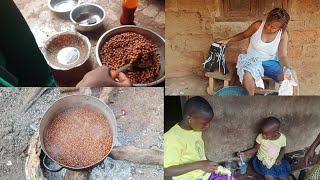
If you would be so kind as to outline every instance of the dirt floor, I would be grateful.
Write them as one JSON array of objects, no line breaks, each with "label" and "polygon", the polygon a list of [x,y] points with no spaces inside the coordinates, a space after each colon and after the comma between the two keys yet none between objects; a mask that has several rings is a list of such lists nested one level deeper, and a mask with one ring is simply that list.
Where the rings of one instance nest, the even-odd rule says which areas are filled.
[{"label": "dirt floor", "polygon": [[177,77],[173,78],[166,78],[165,87],[165,94],[168,95],[178,96],[189,95],[198,95],[203,96],[208,95],[206,91],[206,87],[207,88],[209,83],[207,77],[202,77],[194,75],[190,75],[190,76]]},{"label": "dirt floor", "polygon": [[[105,89],[99,88],[86,88],[69,92],[64,92],[61,94],[57,88],[0,88],[0,110],[1,114],[0,125],[0,180],[25,179],[25,167],[26,153],[30,139],[38,127],[39,122],[42,116],[49,107],[57,100],[63,96],[74,94],[84,94],[94,96],[107,103],[114,112],[118,126],[116,146],[134,145],[139,148],[147,149],[153,146],[163,149],[163,103],[163,88],[122,88],[118,89],[106,88]],[[162,166],[154,165],[144,165],[121,160],[114,160],[108,157],[104,162],[106,171],[100,170],[98,166],[91,172],[90,179],[163,179],[163,170]]]}]

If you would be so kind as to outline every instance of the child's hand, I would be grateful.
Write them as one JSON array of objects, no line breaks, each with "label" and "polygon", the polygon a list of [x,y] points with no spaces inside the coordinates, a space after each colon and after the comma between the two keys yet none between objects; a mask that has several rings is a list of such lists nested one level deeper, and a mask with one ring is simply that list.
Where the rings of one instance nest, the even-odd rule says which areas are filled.
[{"label": "child's hand", "polygon": [[245,150],[244,152],[239,151],[241,152],[237,152],[237,155],[238,157],[243,156],[241,157],[246,156]]},{"label": "child's hand", "polygon": [[205,161],[200,161],[198,162],[199,168],[200,169],[206,172],[214,172],[217,168],[218,164],[214,162],[207,160],[203,160]]}]

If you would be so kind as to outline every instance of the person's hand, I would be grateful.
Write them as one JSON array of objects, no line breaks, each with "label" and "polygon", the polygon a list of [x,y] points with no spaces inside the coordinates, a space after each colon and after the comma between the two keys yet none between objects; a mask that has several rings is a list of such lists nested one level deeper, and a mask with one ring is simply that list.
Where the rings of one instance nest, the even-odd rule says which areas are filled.
[{"label": "person's hand", "polygon": [[315,151],[313,149],[309,149],[305,155],[304,159],[305,161],[305,163],[307,166],[312,164],[312,160],[315,154]]},{"label": "person's hand", "polygon": [[282,160],[278,159],[277,159],[275,163],[277,165],[278,165],[282,164]]},{"label": "person's hand", "polygon": [[[124,87],[128,87],[132,86],[132,82],[130,80],[124,73],[116,71],[117,70],[111,70],[107,67],[105,66],[101,66],[87,73],[83,78],[77,85],[77,87],[115,87],[119,86]],[[117,77],[119,81],[119,82],[114,81]]]},{"label": "person's hand", "polygon": [[243,156],[241,157],[245,156],[246,156],[246,155],[245,151],[241,152],[242,151],[238,152],[237,151],[237,155],[238,157]]},{"label": "person's hand", "polygon": [[226,40],[221,40],[216,43],[221,43],[220,47],[221,46],[222,47],[226,45],[227,45],[227,44],[229,41],[229,39],[224,39]]},{"label": "person's hand", "polygon": [[204,161],[199,161],[198,163],[199,169],[200,169],[206,172],[214,172],[217,168],[218,164],[214,162],[207,160],[202,160]]}]

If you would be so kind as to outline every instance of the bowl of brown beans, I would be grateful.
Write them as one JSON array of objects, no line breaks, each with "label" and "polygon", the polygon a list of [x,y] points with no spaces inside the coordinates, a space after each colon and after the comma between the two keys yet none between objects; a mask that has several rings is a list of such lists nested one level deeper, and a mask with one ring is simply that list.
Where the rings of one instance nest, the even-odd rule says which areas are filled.
[{"label": "bowl of brown beans", "polygon": [[146,63],[147,62],[152,65],[144,68],[134,67],[130,68],[124,72],[128,78],[132,81],[134,86],[155,86],[163,82],[165,78],[165,40],[160,35],[153,31],[146,28],[141,27],[132,25],[126,25],[124,26],[120,26],[109,30],[102,35],[98,41],[96,48],[96,57],[97,61],[100,66],[104,65],[109,67],[111,69],[116,70],[125,65],[130,63],[134,63],[138,57],[140,58],[140,62]]}]

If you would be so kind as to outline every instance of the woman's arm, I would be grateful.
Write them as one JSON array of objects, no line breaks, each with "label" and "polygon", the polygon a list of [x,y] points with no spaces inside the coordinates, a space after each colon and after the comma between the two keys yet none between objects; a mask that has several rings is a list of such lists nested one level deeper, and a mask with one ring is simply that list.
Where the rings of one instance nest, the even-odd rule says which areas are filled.
[{"label": "woman's arm", "polygon": [[280,63],[282,67],[287,67],[289,66],[288,59],[287,51],[288,39],[288,32],[286,31],[284,31],[281,37],[280,44],[279,42],[278,54],[278,58]]},{"label": "woman's arm", "polygon": [[192,163],[180,165],[172,166],[164,169],[164,176],[178,176],[187,173],[191,171],[200,169],[206,172],[212,172],[216,170],[217,166],[217,164],[213,162],[208,160],[203,160],[205,161],[200,161]]},{"label": "woman's arm", "polygon": [[[288,32],[286,31],[284,31],[281,38],[279,45],[278,52],[278,58],[280,63],[282,67],[287,67],[288,69],[289,65],[287,52],[288,38]],[[294,69],[290,69],[291,73],[292,71],[292,76],[294,80],[297,84],[299,84],[297,74],[295,70]],[[295,86],[294,87],[294,94],[292,95],[299,95],[299,87]],[[284,80],[280,78],[279,80]]]},{"label": "woman's arm", "polygon": [[315,153],[315,150],[320,143],[320,132],[319,134],[308,150],[305,156],[305,161],[306,165],[308,165],[312,163],[312,159]]},{"label": "woman's arm", "polygon": [[242,32],[226,39],[224,40],[219,41],[218,43],[222,43],[221,47],[222,46],[225,45],[229,42],[233,42],[240,41],[247,38],[251,37],[259,28],[262,22],[263,21],[259,20],[257,21],[256,21],[249,26],[249,28]]}]

